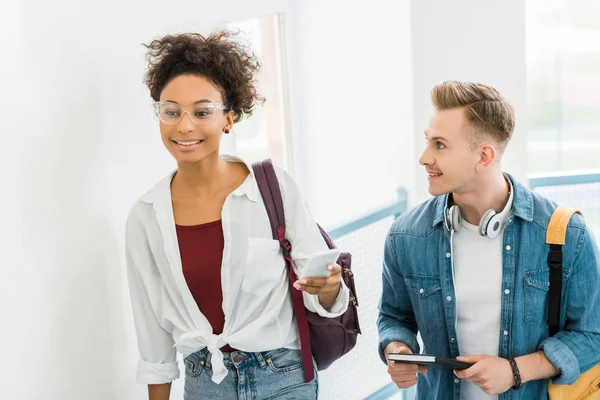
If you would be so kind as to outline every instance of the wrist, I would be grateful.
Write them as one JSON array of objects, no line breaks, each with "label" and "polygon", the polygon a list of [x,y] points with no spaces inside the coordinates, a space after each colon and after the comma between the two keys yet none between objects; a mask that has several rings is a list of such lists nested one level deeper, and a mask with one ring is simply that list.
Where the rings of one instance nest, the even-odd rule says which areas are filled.
[{"label": "wrist", "polygon": [[[326,308],[330,308],[336,301],[339,297],[341,293],[341,283],[342,282],[338,283],[337,290],[335,289],[327,293],[318,295],[319,301],[320,304],[324,306],[325,309]],[[325,307],[326,303],[329,307]]]},{"label": "wrist", "polygon": [[327,294],[317,295],[319,303],[325,310],[329,311],[332,307],[334,304],[337,297],[337,292],[336,294],[330,293]]},{"label": "wrist", "polygon": [[523,382],[522,381],[521,376],[518,365],[516,361],[513,357],[509,357],[507,360],[511,368],[512,372],[513,380],[514,383],[511,389],[518,390],[522,387]]}]

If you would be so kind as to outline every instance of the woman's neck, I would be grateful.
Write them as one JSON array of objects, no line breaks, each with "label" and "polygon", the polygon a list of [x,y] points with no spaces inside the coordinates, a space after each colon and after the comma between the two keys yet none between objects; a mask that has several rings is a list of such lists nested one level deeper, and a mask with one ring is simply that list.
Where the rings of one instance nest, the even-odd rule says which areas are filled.
[{"label": "woman's neck", "polygon": [[222,187],[229,170],[228,162],[222,159],[217,152],[216,152],[195,163],[179,163],[177,172],[171,184],[172,191],[185,196],[201,197],[210,196],[220,191]]}]

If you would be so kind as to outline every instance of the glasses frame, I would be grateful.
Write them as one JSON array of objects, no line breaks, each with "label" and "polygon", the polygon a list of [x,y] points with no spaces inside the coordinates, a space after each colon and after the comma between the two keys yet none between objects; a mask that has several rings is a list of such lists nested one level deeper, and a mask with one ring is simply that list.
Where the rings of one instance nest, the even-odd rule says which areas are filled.
[{"label": "glasses frame", "polygon": [[[154,101],[153,106],[154,110],[157,117],[160,121],[168,125],[175,125],[179,123],[183,117],[183,115],[187,113],[189,118],[195,125],[199,125],[213,121],[215,116],[216,112],[212,114],[211,120],[203,120],[200,123],[196,122],[196,118],[193,114],[193,108],[198,106],[200,104],[206,106],[215,110],[228,110],[230,108],[220,103],[210,102],[205,102],[197,103],[189,107],[184,107],[177,103],[168,101]],[[182,111],[177,121],[173,122],[163,120],[160,115],[160,107],[167,104],[172,105],[180,108]]]}]

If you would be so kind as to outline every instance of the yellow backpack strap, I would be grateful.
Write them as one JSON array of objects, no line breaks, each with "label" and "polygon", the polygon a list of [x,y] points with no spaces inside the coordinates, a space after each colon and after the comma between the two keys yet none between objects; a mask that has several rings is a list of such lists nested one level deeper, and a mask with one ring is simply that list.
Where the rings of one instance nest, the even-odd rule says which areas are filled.
[{"label": "yellow backpack strap", "polygon": [[583,216],[582,212],[579,210],[574,208],[560,205],[556,208],[552,215],[547,229],[546,238],[546,243],[551,244],[564,245],[565,241],[567,225],[571,217],[575,212]]},{"label": "yellow backpack strap", "polygon": [[566,233],[568,223],[572,215],[577,213],[583,216],[580,210],[571,207],[563,206],[558,206],[552,214],[547,230],[546,237],[546,241],[550,246],[548,257],[548,264],[550,268],[549,299],[547,322],[549,326],[549,332],[551,336],[555,334],[559,331],[560,321],[560,312],[562,285],[562,247],[565,243]]}]

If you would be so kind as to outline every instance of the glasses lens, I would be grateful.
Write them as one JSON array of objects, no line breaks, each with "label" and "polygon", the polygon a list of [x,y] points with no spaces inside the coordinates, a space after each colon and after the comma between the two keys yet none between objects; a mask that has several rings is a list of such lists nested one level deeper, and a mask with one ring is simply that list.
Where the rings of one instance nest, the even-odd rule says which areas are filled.
[{"label": "glasses lens", "polygon": [[182,113],[182,109],[179,105],[172,103],[163,103],[159,105],[158,111],[158,115],[161,120],[165,123],[170,124],[176,124],[181,117]]},{"label": "glasses lens", "polygon": [[193,107],[193,112],[192,119],[194,123],[199,124],[205,123],[211,120],[214,116],[215,112],[215,108],[213,104],[207,104],[198,104]]}]

